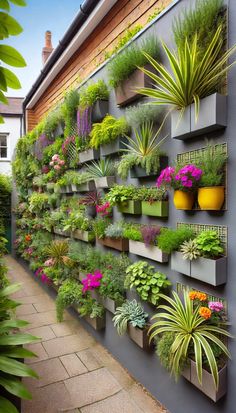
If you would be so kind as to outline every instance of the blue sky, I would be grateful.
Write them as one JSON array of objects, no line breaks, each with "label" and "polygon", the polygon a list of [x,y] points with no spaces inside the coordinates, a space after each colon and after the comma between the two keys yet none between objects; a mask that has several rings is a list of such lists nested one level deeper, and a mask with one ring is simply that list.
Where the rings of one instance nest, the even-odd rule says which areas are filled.
[{"label": "blue sky", "polygon": [[23,33],[18,36],[13,36],[8,39],[4,40],[4,43],[15,47],[24,57],[27,63],[27,67],[19,69],[12,69],[21,82],[22,90],[13,90],[9,89],[8,96],[25,96],[30,89],[31,85],[34,83],[42,68],[42,59],[41,54],[44,43],[44,35],[46,30],[51,30],[53,47],[55,48],[77,13],[82,0],[27,0],[27,7],[17,7],[12,4],[11,11],[11,15],[17,19],[24,29]]}]

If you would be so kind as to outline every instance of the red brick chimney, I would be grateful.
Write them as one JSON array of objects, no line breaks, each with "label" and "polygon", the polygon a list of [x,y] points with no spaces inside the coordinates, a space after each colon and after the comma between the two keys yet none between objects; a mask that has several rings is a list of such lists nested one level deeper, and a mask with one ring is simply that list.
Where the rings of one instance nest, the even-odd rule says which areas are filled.
[{"label": "red brick chimney", "polygon": [[43,65],[44,65],[51,54],[53,50],[51,39],[52,33],[51,35],[51,31],[46,31],[45,34],[45,45],[42,50],[42,57]]}]

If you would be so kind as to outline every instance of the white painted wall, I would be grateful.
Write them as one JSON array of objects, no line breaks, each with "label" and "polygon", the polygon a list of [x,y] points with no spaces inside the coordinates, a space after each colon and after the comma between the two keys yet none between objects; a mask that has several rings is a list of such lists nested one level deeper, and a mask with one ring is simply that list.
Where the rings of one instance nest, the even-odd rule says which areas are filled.
[{"label": "white painted wall", "polygon": [[21,119],[18,115],[18,117],[12,117],[4,117],[4,124],[0,124],[0,134],[8,134],[8,158],[6,159],[1,159],[0,157],[0,173],[12,174],[11,173],[11,162],[15,147],[17,142],[20,137],[21,129]]}]

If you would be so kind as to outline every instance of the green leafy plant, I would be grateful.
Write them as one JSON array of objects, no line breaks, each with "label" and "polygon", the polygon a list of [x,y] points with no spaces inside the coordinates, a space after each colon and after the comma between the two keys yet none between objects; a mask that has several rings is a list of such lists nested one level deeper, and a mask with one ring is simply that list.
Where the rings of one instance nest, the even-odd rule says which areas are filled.
[{"label": "green leafy plant", "polygon": [[161,116],[163,113],[163,109],[161,106],[157,106],[149,103],[140,103],[138,104],[133,106],[129,106],[125,111],[125,116],[130,127],[137,128],[141,126],[142,124],[147,123],[156,123],[161,121]]},{"label": "green leafy plant", "polygon": [[91,162],[91,164],[86,164],[87,170],[87,171],[93,179],[101,177],[114,176],[115,172],[115,168],[116,169],[113,161],[108,158],[103,158],[105,159],[100,159],[100,160],[96,162],[96,161]]},{"label": "green leafy plant", "polygon": [[113,47],[108,53],[106,50],[105,55],[105,59],[107,59],[111,57],[112,55],[116,53],[130,41],[141,29],[142,31],[143,26],[139,25],[136,25],[132,28],[128,28],[123,35],[119,37],[118,41],[115,47]]},{"label": "green leafy plant", "polygon": [[148,175],[151,173],[157,174],[160,167],[160,147],[165,139],[166,137],[160,139],[161,126],[155,134],[153,128],[153,123],[145,123],[141,125],[139,130],[134,127],[134,138],[127,136],[128,144],[124,143],[127,149],[123,149],[126,153],[122,157],[119,163],[118,168],[118,173],[122,179],[126,179],[128,175],[129,170],[135,165],[140,166],[145,169]]},{"label": "green leafy plant", "polygon": [[151,326],[149,332],[151,333],[150,340],[157,336],[167,333],[173,333],[175,336],[173,343],[170,348],[170,365],[171,373],[178,377],[181,371],[181,365],[190,355],[193,348],[194,360],[196,361],[197,373],[199,382],[202,383],[202,374],[203,354],[208,362],[208,364],[217,390],[219,382],[219,377],[216,359],[211,347],[213,343],[217,345],[226,356],[230,357],[229,350],[218,336],[229,337],[231,336],[224,328],[224,323],[220,320],[220,326],[215,322],[205,318],[201,314],[201,304],[194,305],[187,291],[184,291],[184,302],[182,302],[177,294],[173,291],[173,298],[161,294],[160,296],[168,303],[159,306],[157,310],[165,310],[158,313],[152,317],[155,321]]},{"label": "green leafy plant", "polygon": [[86,171],[79,173],[75,171],[68,171],[60,178],[59,178],[55,185],[55,191],[56,191],[61,187],[73,184],[76,185],[81,185],[91,180],[91,174],[88,172],[90,171]]},{"label": "green leafy plant", "polygon": [[109,84],[115,88],[119,85],[131,75],[138,67],[143,67],[148,63],[148,59],[145,55],[145,53],[153,57],[154,58],[158,58],[160,54],[159,42],[157,38],[153,36],[151,36],[144,40],[140,46],[138,44],[134,43],[130,45],[125,49],[115,56],[108,65],[108,70]]},{"label": "green leafy plant", "polygon": [[44,120],[44,124],[43,131],[48,137],[51,137],[53,133],[56,129],[59,124],[62,120],[62,115],[61,106],[59,106],[55,109],[50,111],[46,116]]},{"label": "green leafy plant", "polygon": [[71,211],[67,218],[66,217],[62,223],[63,225],[63,230],[65,231],[69,230],[74,231],[77,229],[84,230],[82,231],[87,231],[92,229],[92,224],[90,219],[85,216],[84,215],[82,212],[78,211]]},{"label": "green leafy plant", "polygon": [[80,107],[82,107],[93,106],[96,101],[101,100],[108,100],[109,96],[109,94],[107,86],[104,81],[101,79],[96,82],[97,83],[92,83],[90,84],[86,87],[80,90]]},{"label": "green leafy plant", "polygon": [[143,68],[142,70],[154,81],[155,89],[145,88],[141,88],[137,91],[143,95],[154,99],[153,103],[160,105],[166,105],[174,109],[180,110],[180,117],[182,116],[187,106],[193,103],[195,104],[195,120],[199,117],[200,99],[205,97],[217,91],[218,83],[235,63],[235,61],[230,64],[227,63],[229,58],[236,50],[236,44],[222,54],[223,41],[222,36],[222,27],[220,26],[216,31],[208,47],[204,53],[201,59],[199,59],[199,51],[201,47],[197,34],[191,43],[186,39],[184,48],[178,48],[177,53],[173,52],[163,42],[163,47],[172,71],[168,70],[145,52],[145,56],[153,67],[159,74],[155,74],[150,71]]},{"label": "green leafy plant", "polygon": [[221,241],[216,231],[202,231],[196,238],[196,243],[197,247],[200,252],[201,256],[208,258],[215,258],[220,256],[223,254],[224,250],[222,246]]},{"label": "green leafy plant", "polygon": [[170,228],[162,228],[160,232],[160,234],[158,238],[158,247],[164,252],[170,254],[174,251],[178,251],[181,246],[184,242],[184,241],[188,241],[195,238],[194,232],[189,228],[185,227],[180,227],[175,230]]},{"label": "green leafy plant", "polygon": [[116,328],[119,335],[123,335],[126,333],[128,326],[128,322],[134,327],[142,329],[146,327],[147,323],[148,315],[144,310],[140,303],[135,300],[129,301],[128,300],[123,303],[121,307],[117,307],[115,314],[113,318],[114,325]]},{"label": "green leafy plant", "polygon": [[61,107],[62,114],[65,124],[64,134],[66,137],[75,135],[77,134],[76,113],[78,106],[79,106],[80,98],[78,91],[76,89],[72,89],[66,93],[63,103]]},{"label": "green leafy plant", "polygon": [[97,238],[104,238],[106,235],[106,230],[110,223],[110,222],[109,218],[104,218],[106,217],[101,218],[97,217],[93,222],[93,229],[95,234]]},{"label": "green leafy plant", "polygon": [[140,296],[144,301],[149,301],[155,306],[159,300],[161,291],[171,285],[170,281],[168,281],[166,275],[160,272],[155,272],[155,267],[150,265],[144,261],[138,261],[127,268],[126,272],[127,276],[125,282],[125,286],[128,288],[136,287],[135,288]]},{"label": "green leafy plant", "polygon": [[125,290],[124,284],[125,276],[125,272],[126,268],[131,264],[130,260],[125,253],[115,257],[112,253],[102,255],[101,260],[100,266],[103,276],[101,280],[101,284],[99,288],[99,293],[104,297],[108,297],[112,299],[121,304],[124,300]]},{"label": "green leafy plant", "polygon": [[221,146],[208,143],[206,148],[200,155],[197,161],[197,163],[203,172],[199,184],[200,187],[207,187],[218,186],[223,184],[224,172],[224,168],[227,161],[228,155],[222,152]]},{"label": "green leafy plant", "polygon": [[110,188],[108,193],[106,194],[106,198],[111,205],[115,205],[119,203],[127,201],[131,199],[135,199],[137,195],[137,189],[135,186],[131,185],[115,185],[111,188]]},{"label": "green leafy plant", "polygon": [[49,258],[53,259],[54,263],[55,266],[60,265],[64,265],[71,266],[72,262],[72,261],[68,256],[69,248],[68,241],[66,240],[54,240],[49,246],[45,247],[45,253]]},{"label": "green leafy plant", "polygon": [[140,224],[131,223],[127,223],[125,226],[123,233],[124,238],[131,239],[129,240],[137,241],[141,242],[142,241],[141,226]]},{"label": "green leafy plant", "polygon": [[48,204],[48,195],[45,193],[33,192],[29,200],[29,210],[32,212],[39,212],[43,210],[43,209],[47,209],[49,205]]},{"label": "green leafy plant", "polygon": [[129,127],[124,117],[117,119],[111,115],[107,115],[102,122],[93,124],[92,130],[90,134],[91,137],[90,144],[91,147],[97,149],[101,145],[109,143],[115,140],[116,138],[124,136],[129,132]]},{"label": "green leafy plant", "polygon": [[192,261],[193,260],[197,259],[201,255],[197,244],[196,239],[191,239],[187,241],[186,241],[181,245],[180,250],[180,251],[183,255],[183,259]]},{"label": "green leafy plant", "polygon": [[65,309],[70,306],[75,305],[79,305],[81,302],[83,296],[82,289],[82,285],[77,282],[78,281],[71,279],[67,279],[69,280],[64,281],[60,288],[59,288],[57,297],[56,302],[57,319],[59,322],[63,321],[63,314]]}]

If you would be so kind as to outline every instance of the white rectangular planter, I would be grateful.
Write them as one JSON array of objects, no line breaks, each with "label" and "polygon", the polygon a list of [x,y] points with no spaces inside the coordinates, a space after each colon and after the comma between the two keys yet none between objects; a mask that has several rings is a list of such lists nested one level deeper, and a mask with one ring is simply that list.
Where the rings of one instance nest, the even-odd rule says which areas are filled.
[{"label": "white rectangular planter", "polygon": [[168,261],[168,254],[162,252],[158,247],[150,245],[151,246],[145,246],[145,244],[141,242],[137,241],[129,240],[129,249],[130,253],[132,253],[152,260],[163,263]]},{"label": "white rectangular planter", "polygon": [[215,260],[201,257],[197,259],[192,261],[191,262],[191,277],[207,283],[216,286],[226,283],[227,279],[227,258],[223,257]]},{"label": "white rectangular planter", "polygon": [[81,240],[85,242],[89,242],[93,239],[95,239],[95,237],[92,238],[93,233],[90,231],[76,230],[72,232],[72,237],[76,239]]},{"label": "white rectangular planter", "polygon": [[80,163],[85,163],[94,160],[98,160],[100,156],[100,149],[96,150],[92,148],[87,150],[86,150],[80,153],[79,154],[79,159]]},{"label": "white rectangular planter", "polygon": [[110,188],[116,181],[116,177],[114,176],[108,176],[106,177],[96,178],[95,181],[96,188]]},{"label": "white rectangular planter", "polygon": [[171,269],[183,274],[190,276],[191,274],[191,268],[190,261],[188,260],[184,260],[183,258],[183,254],[180,252],[176,251],[171,253]]},{"label": "white rectangular planter", "polygon": [[61,230],[57,228],[53,228],[55,229],[53,230],[55,234],[66,237],[70,237],[71,235],[71,234],[69,230],[65,231]]},{"label": "white rectangular planter", "polygon": [[83,192],[94,191],[96,188],[95,183],[92,179],[91,181],[86,182],[80,185],[77,185],[77,188],[78,192]]}]

